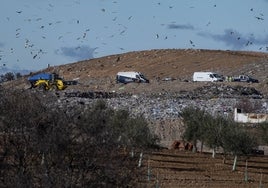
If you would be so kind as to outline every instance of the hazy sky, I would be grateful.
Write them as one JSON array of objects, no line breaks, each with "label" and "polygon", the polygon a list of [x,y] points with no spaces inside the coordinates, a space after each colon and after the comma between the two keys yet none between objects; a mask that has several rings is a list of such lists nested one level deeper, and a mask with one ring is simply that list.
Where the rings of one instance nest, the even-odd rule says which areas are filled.
[{"label": "hazy sky", "polygon": [[57,65],[70,63],[82,60],[134,51],[156,49],[182,49],[189,48],[198,49],[243,50],[268,52],[268,0],[1,0],[0,15],[0,67],[37,70],[44,68],[48,65]]}]

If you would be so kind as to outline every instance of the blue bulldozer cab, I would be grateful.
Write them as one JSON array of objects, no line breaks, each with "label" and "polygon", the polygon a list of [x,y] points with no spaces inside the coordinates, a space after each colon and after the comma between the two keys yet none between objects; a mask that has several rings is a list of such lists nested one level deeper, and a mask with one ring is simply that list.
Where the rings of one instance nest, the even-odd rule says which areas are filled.
[{"label": "blue bulldozer cab", "polygon": [[28,80],[28,81],[33,82],[37,81],[38,80],[42,80],[40,79],[45,80],[52,80],[53,79],[53,75],[49,73],[40,73],[29,77]]}]

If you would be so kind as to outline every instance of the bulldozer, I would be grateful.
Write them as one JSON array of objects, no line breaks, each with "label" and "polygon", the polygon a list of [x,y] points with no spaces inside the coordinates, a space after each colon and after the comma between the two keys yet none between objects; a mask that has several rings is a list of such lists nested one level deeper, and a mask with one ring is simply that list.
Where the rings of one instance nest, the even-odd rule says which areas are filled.
[{"label": "bulldozer", "polygon": [[30,82],[31,86],[31,88],[37,88],[45,91],[50,90],[64,90],[67,86],[68,85],[73,85],[75,84],[71,82],[73,81],[68,81],[67,85],[66,82],[61,78],[60,78],[58,74],[54,73],[40,73],[29,77],[28,80]]}]

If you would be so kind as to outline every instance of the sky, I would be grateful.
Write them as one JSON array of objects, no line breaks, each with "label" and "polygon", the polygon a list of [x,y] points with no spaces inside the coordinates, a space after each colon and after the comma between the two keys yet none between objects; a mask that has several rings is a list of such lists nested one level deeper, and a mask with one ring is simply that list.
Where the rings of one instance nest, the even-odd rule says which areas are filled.
[{"label": "sky", "polygon": [[54,66],[111,55],[135,51],[157,49],[200,49],[223,50],[255,51],[268,53],[268,0],[45,0],[1,0],[0,13],[0,70],[6,68],[20,70],[40,70],[45,68],[49,65]]}]

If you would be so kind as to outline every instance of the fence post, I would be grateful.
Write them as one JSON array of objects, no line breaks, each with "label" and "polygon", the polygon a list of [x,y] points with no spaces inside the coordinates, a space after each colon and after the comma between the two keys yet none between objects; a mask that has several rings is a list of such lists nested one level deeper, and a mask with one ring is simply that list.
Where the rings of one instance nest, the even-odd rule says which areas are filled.
[{"label": "fence post", "polygon": [[147,168],[148,172],[147,173],[148,177],[148,181],[150,181],[151,174],[150,163],[150,157],[148,160],[148,168],[147,166],[148,170]]},{"label": "fence post", "polygon": [[244,178],[245,182],[248,182],[248,170],[247,172],[248,164],[248,160],[246,160],[245,169],[245,180]]},{"label": "fence post", "polygon": [[142,153],[141,151],[140,156],[138,164],[138,167],[141,167],[143,155],[143,151]]}]

